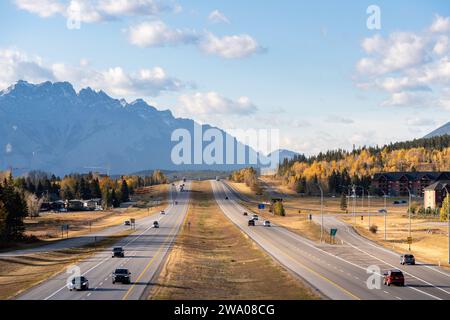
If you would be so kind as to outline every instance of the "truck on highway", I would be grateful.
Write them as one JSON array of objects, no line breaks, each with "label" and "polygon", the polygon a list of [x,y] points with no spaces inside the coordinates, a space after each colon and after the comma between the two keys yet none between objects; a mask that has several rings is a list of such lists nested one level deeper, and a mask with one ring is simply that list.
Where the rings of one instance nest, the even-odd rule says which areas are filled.
[{"label": "truck on highway", "polygon": [[131,282],[131,271],[130,273],[128,269],[117,269],[113,272],[112,277],[112,283],[115,284],[116,282],[124,284],[130,284]]}]

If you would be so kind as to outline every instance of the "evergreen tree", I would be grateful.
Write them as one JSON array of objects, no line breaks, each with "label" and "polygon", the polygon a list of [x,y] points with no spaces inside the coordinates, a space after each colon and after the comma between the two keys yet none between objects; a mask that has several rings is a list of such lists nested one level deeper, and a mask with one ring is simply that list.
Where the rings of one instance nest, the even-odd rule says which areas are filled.
[{"label": "evergreen tree", "polygon": [[115,190],[113,189],[112,188],[111,197],[111,203],[114,208],[116,208],[120,207],[120,202],[118,198]]},{"label": "evergreen tree", "polygon": [[348,201],[347,197],[345,193],[342,193],[341,197],[340,206],[341,210],[347,212],[348,205]]},{"label": "evergreen tree", "polygon": [[126,180],[122,180],[121,190],[120,194],[120,198],[121,202],[128,202],[130,199],[130,192]]},{"label": "evergreen tree", "polygon": [[446,198],[443,201],[442,206],[440,210],[440,215],[441,221],[447,221],[448,217],[448,212],[450,201],[450,194],[447,194]]}]

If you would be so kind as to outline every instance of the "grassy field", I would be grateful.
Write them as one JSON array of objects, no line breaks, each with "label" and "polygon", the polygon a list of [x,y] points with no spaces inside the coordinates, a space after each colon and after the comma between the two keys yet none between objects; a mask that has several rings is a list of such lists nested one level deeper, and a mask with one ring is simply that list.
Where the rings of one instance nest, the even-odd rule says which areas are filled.
[{"label": "grassy field", "polygon": [[[409,234],[409,219],[407,213],[407,205],[393,205],[394,198],[389,198],[387,202],[388,215],[387,222],[387,241],[384,240],[384,216],[371,217],[371,225],[376,225],[379,231],[375,234],[369,231],[368,217],[366,216],[362,221],[359,215],[355,223],[354,218],[348,217],[341,217],[341,219],[354,226],[357,231],[365,237],[401,254],[402,253],[408,252],[407,238]],[[412,252],[419,260],[433,264],[440,264],[449,267],[447,263],[448,257],[448,250],[447,227],[445,223],[440,223],[438,218],[434,217],[417,217],[413,216],[411,225],[413,241]],[[299,197],[292,194],[285,200],[285,205],[301,208],[302,213],[316,213],[320,212],[320,199],[316,197]],[[340,199],[326,197],[324,208],[325,213],[344,213],[340,209]],[[379,198],[375,199],[371,198],[371,212],[376,214],[379,209],[384,208],[384,200]],[[360,197],[357,201],[356,209],[357,213],[368,212],[368,201],[366,197],[364,204],[364,209],[361,208],[361,200]],[[296,209],[291,209],[287,209],[288,216],[284,225],[289,226],[289,219],[293,216],[301,216]],[[271,182],[273,187],[281,191],[272,178]],[[352,212],[352,201],[349,205],[349,212]],[[420,202],[420,198],[414,201]],[[308,211],[306,208],[313,209]]]},{"label": "grassy field", "polygon": [[[448,259],[448,246],[447,229],[446,225],[435,220],[416,218],[412,220],[411,228],[413,241],[411,253],[415,255],[420,261],[443,266],[449,268]],[[346,222],[354,226],[361,235],[399,253],[399,254],[408,252],[407,238],[409,234],[409,218],[405,215],[394,214],[387,217],[387,241],[384,240],[384,217],[371,217],[371,225],[376,225],[379,231],[375,234],[368,230],[368,219],[366,216],[363,221],[358,218],[355,225],[353,218],[341,218]]]},{"label": "grassy field", "polygon": [[94,245],[86,246],[82,248],[70,249],[47,253],[32,254],[23,256],[13,257],[0,257],[0,300],[11,299],[22,293],[28,289],[57,274],[62,272],[68,267],[92,255],[99,251],[107,249],[113,244],[133,232],[129,230],[113,236],[106,238]]},{"label": "grassy field", "polygon": [[180,233],[164,267],[149,298],[158,300],[163,299],[179,300],[184,299],[196,300],[213,299],[223,300],[240,299],[248,300],[253,299],[264,299],[273,300],[288,299],[292,300],[303,299],[320,299],[313,292],[280,266],[257,246],[223,215],[214,199],[210,182],[193,182],[193,197],[186,222]]},{"label": "grassy field", "polygon": [[161,203],[157,206],[139,209],[140,208],[117,209],[105,211],[87,212],[51,213],[43,213],[40,217],[32,219],[28,218],[24,221],[26,229],[25,234],[29,236],[36,236],[41,242],[27,244],[18,244],[14,246],[15,249],[32,247],[37,245],[41,245],[45,242],[52,241],[56,241],[61,239],[61,225],[68,224],[70,225],[69,237],[77,237],[88,233],[102,230],[109,227],[121,224],[126,220],[133,218],[138,219],[159,211],[164,208],[167,204],[168,184],[150,187],[148,193],[141,195],[135,196],[133,200],[140,202],[147,203],[155,199],[162,199]]}]

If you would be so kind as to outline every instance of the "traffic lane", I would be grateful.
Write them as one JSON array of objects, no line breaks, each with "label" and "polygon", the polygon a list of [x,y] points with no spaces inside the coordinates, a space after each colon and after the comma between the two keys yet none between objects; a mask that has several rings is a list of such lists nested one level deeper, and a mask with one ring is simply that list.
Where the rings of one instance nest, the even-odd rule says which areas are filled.
[{"label": "traffic lane", "polygon": [[[36,248],[33,248],[0,253],[0,257],[13,257],[33,254],[40,253],[44,253],[71,248],[77,248],[92,244],[105,238],[113,235],[123,231],[123,227],[124,226],[120,225],[110,227],[81,236],[63,240],[58,241],[54,243],[46,244]],[[177,191],[170,187],[168,198],[170,203],[168,207],[172,206],[172,193]],[[142,218],[137,220],[137,222],[144,219],[146,219]],[[160,213],[156,213],[152,216],[156,216]]]},{"label": "traffic lane", "polygon": [[435,266],[431,266],[427,264],[419,262],[414,266],[400,265],[400,255],[377,244],[357,234],[352,227],[341,221],[333,217],[325,217],[324,222],[325,228],[341,228],[340,236],[343,243],[349,246],[353,251],[357,251],[371,261],[373,265],[379,265],[383,270],[398,269],[404,273],[407,282],[410,286],[420,288],[425,291],[446,300],[450,299],[450,275],[444,270]]},{"label": "traffic lane", "polygon": [[[367,289],[366,281],[369,275],[366,272],[367,269],[339,258],[328,254],[322,250],[319,250],[321,255],[325,253],[326,257],[318,257],[317,248],[311,241],[304,239],[282,228],[275,228],[291,238],[296,237],[293,239],[284,239],[285,243],[289,243],[293,240],[297,242],[302,242],[289,249],[293,251],[297,250],[299,245],[304,244],[313,249],[312,255],[309,251],[306,256],[300,257],[300,259],[321,261],[325,261],[331,258],[331,261],[326,262],[329,268],[325,268],[324,271],[328,278],[328,273],[333,274],[333,269],[338,270],[340,274],[336,278],[336,275],[331,275],[333,281],[337,282],[339,287],[348,286],[348,280],[352,275],[357,282],[351,285],[353,291],[357,291],[365,299],[401,299],[405,298],[410,299],[422,299],[435,298],[417,290],[400,291],[393,287],[387,288],[384,290],[379,290],[375,291]],[[245,209],[236,204],[234,205],[239,213],[235,213],[243,218],[242,213]],[[252,233],[254,228],[245,227],[246,220],[239,223],[244,224],[244,229],[247,228],[246,232]],[[221,189],[224,193],[217,198],[224,199],[227,195],[230,199],[230,194]],[[313,267],[323,267],[323,263],[316,264]],[[276,239],[272,233],[270,240]],[[350,268],[354,267],[353,270],[347,270]],[[234,202],[229,199],[230,204]],[[343,279],[344,283],[339,284]],[[349,278],[345,279],[345,275]],[[399,297],[400,293],[403,297]],[[391,294],[391,297],[386,296]],[[358,281],[362,279],[365,281]],[[405,288],[397,288],[401,289]]]},{"label": "traffic lane", "polygon": [[[96,287],[108,277],[116,266],[115,262],[111,257],[111,250],[107,250],[87,259],[86,261],[79,263],[81,269],[90,281],[90,288]],[[69,299],[73,296],[69,297],[65,296],[67,293],[65,284],[69,275],[64,272],[46,281],[41,285],[32,289],[28,292],[20,297],[20,299],[58,299],[61,294],[61,299]],[[115,246],[123,246],[128,251],[133,249],[132,245],[138,241],[145,233],[152,229],[152,225],[154,220],[153,216],[145,219],[140,223],[140,228],[146,228],[143,232],[137,233],[119,241]],[[187,206],[186,201],[180,198],[180,203],[186,202],[185,204],[180,206],[182,208]],[[168,213],[172,212],[172,205],[167,209]]]}]

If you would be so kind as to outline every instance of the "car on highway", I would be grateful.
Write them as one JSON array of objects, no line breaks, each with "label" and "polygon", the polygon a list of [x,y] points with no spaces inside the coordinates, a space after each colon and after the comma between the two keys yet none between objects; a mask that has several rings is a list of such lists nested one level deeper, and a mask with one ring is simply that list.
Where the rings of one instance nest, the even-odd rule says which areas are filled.
[{"label": "car on highway", "polygon": [[248,212],[244,212],[243,214],[244,216],[248,216]]},{"label": "car on highway", "polygon": [[400,264],[403,265],[415,265],[415,259],[414,255],[410,254],[405,254],[401,256]]},{"label": "car on highway", "polygon": [[384,285],[390,286],[393,285],[404,286],[405,284],[405,280],[402,271],[398,270],[390,270],[384,273]]},{"label": "car on highway", "polygon": [[252,219],[256,221],[260,220],[259,219],[259,216],[255,214],[255,215],[252,216]]},{"label": "car on highway", "polygon": [[127,220],[127,221],[124,222],[124,225],[127,226],[131,226],[131,222]]},{"label": "car on highway", "polygon": [[119,258],[124,258],[125,256],[125,252],[123,248],[121,247],[114,247],[112,253],[112,258],[118,257]]},{"label": "car on highway", "polygon": [[167,213],[163,210],[161,210],[160,214],[163,215],[165,215]]},{"label": "car on highway", "polygon": [[267,221],[264,222],[264,226],[267,227],[271,227],[271,222],[267,220]]},{"label": "car on highway", "polygon": [[248,221],[248,225],[249,227],[252,226],[256,226],[256,221],[252,219]]},{"label": "car on highway", "polygon": [[225,196],[225,200],[229,200],[229,199],[228,195],[226,198]]},{"label": "car on highway", "polygon": [[124,284],[130,284],[131,282],[131,271],[130,273],[128,269],[117,269],[113,272],[112,277],[112,283],[115,284],[116,282]]},{"label": "car on highway", "polygon": [[160,227],[159,223],[160,222],[156,221],[153,223],[153,227],[157,229]]},{"label": "car on highway", "polygon": [[68,285],[69,290],[71,291],[75,290],[76,291],[84,291],[89,290],[89,282],[87,278],[83,276],[78,276],[80,277],[74,277],[70,282]]}]

